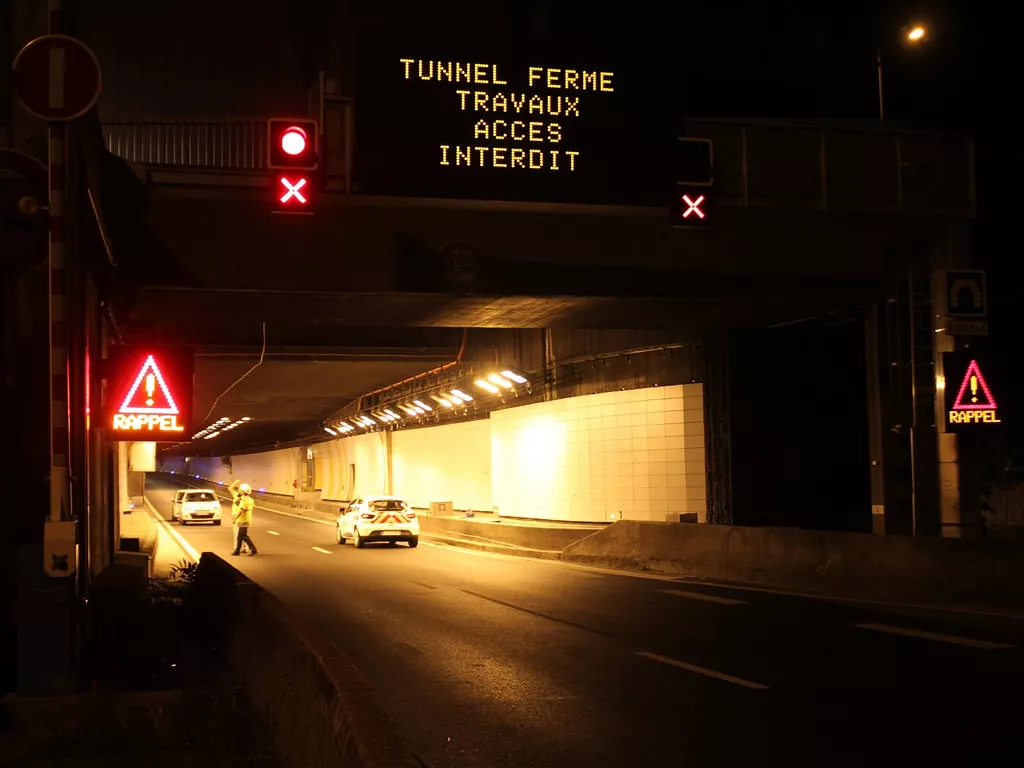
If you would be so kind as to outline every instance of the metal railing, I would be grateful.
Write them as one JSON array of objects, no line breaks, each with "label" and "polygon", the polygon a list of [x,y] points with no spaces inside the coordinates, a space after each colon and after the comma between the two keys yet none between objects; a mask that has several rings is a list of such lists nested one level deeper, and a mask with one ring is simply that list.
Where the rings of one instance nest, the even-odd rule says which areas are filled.
[{"label": "metal railing", "polygon": [[105,122],[102,127],[107,150],[133,163],[179,168],[257,171],[265,169],[267,161],[266,124],[265,120],[230,121],[190,120],[173,122],[157,121],[127,122]]},{"label": "metal railing", "polygon": [[715,153],[715,195],[720,202],[743,206],[799,207],[815,209],[937,213],[973,215],[975,207],[973,142],[970,137],[876,130],[752,124],[694,120],[686,122],[687,135],[712,139]]}]

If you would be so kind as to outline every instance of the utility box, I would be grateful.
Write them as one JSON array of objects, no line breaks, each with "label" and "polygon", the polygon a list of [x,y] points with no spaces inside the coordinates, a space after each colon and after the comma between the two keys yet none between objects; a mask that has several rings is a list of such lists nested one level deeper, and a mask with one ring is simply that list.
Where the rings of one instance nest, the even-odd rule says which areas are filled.
[{"label": "utility box", "polygon": [[436,516],[449,515],[453,514],[453,502],[449,501],[440,501],[438,502],[430,502],[429,513],[430,516]]},{"label": "utility box", "polygon": [[76,523],[72,521],[46,521],[44,529],[44,545],[43,564],[44,572],[51,577],[63,578],[74,575],[77,569],[77,546]]}]

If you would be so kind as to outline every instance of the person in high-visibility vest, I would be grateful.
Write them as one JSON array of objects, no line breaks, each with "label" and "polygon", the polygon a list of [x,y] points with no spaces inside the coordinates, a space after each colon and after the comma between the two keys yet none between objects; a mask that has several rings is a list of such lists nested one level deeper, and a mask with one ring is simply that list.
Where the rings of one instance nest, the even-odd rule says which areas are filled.
[{"label": "person in high-visibility vest", "polygon": [[247,546],[249,556],[257,555],[257,548],[247,533],[252,520],[252,513],[254,506],[254,502],[251,496],[251,485],[235,480],[229,487],[233,497],[232,508],[232,522],[236,533],[232,555],[236,556],[240,555],[240,551],[243,544]]}]

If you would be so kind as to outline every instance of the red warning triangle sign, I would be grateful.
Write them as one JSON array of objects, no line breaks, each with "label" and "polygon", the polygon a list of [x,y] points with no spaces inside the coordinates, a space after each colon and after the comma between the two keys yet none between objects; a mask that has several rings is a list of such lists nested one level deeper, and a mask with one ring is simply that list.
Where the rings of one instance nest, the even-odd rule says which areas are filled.
[{"label": "red warning triangle sign", "polygon": [[123,414],[155,414],[178,415],[179,411],[159,369],[152,355],[149,355],[139,372],[119,411]]},{"label": "red warning triangle sign", "polygon": [[995,401],[976,361],[971,360],[955,401],[952,407],[955,410],[995,410],[997,406]]}]

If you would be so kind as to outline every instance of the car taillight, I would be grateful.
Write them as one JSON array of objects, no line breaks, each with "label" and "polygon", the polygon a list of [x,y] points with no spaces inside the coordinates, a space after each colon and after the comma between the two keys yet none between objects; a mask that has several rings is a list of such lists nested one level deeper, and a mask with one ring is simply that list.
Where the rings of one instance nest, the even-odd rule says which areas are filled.
[{"label": "car taillight", "polygon": [[410,520],[415,519],[417,514],[411,511],[408,511],[404,513],[406,517]]},{"label": "car taillight", "polygon": [[361,518],[366,520],[370,520],[374,519],[375,515],[368,513],[364,513],[360,515]]}]

